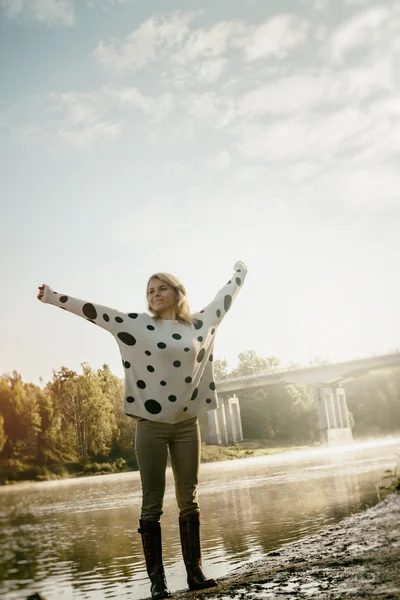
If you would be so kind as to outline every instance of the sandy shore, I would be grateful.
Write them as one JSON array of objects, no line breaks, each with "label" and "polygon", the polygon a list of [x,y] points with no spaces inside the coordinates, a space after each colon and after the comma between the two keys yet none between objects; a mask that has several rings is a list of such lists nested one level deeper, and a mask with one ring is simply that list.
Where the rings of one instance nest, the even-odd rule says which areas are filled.
[{"label": "sandy shore", "polygon": [[344,599],[349,600],[373,599],[388,600],[400,599],[400,494],[392,494],[379,504],[363,512],[346,518],[336,525],[325,528],[320,533],[292,544],[279,552],[271,552],[262,560],[219,580],[219,586],[208,591],[175,593],[173,597],[193,599],[221,600],[290,599],[303,600],[312,598],[322,600]]}]

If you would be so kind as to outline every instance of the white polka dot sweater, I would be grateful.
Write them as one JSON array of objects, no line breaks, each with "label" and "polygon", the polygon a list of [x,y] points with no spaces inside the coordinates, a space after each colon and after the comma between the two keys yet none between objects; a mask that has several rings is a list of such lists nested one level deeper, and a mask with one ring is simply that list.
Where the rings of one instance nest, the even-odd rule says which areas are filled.
[{"label": "white polka dot sweater", "polygon": [[213,371],[213,350],[215,333],[241,287],[248,271],[243,263],[237,262],[231,279],[218,293],[212,302],[201,311],[193,314],[195,320],[193,325],[186,325],[174,320],[155,320],[147,313],[125,313],[97,304],[90,303],[55,292],[47,285],[44,290],[43,302],[52,304],[86,319],[110,332],[115,338],[119,347],[125,372],[123,411],[129,416],[167,423],[177,423],[194,417],[205,411],[217,408],[218,402]]}]

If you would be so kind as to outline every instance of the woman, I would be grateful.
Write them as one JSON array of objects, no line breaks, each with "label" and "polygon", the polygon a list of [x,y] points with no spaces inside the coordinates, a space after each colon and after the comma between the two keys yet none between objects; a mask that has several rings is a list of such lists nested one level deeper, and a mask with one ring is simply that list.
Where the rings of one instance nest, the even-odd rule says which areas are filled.
[{"label": "woman", "polygon": [[38,297],[42,302],[53,304],[81,316],[112,333],[119,346],[125,373],[123,408],[125,414],[137,419],[135,444],[141,479],[143,496],[139,531],[141,535],[147,570],[151,583],[151,594],[154,599],[170,597],[166,582],[162,560],[161,530],[160,523],[165,487],[165,477],[168,449],[170,453],[179,512],[179,523],[182,551],[187,573],[188,586],[193,591],[217,585],[214,579],[207,579],[202,572],[200,542],[200,515],[197,493],[200,458],[200,438],[198,417],[202,412],[217,408],[218,404],[213,372],[213,350],[215,333],[246,277],[247,269],[242,262],[236,262],[233,276],[219,292],[211,303],[198,313],[190,314],[185,286],[175,277],[167,273],[156,273],[150,277],[146,288],[149,313],[123,313],[107,307],[90,303],[55,292],[47,285],[40,286]]}]

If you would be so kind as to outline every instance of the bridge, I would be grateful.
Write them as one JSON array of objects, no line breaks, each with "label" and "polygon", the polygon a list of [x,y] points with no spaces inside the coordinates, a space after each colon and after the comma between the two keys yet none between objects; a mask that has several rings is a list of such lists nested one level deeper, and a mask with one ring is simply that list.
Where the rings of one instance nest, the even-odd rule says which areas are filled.
[{"label": "bridge", "polygon": [[207,431],[206,438],[208,443],[219,444],[243,440],[240,412],[239,398],[235,395],[244,390],[264,387],[272,385],[286,385],[291,384],[312,385],[314,390],[322,442],[330,444],[352,442],[352,435],[349,423],[348,412],[345,391],[343,384],[366,373],[380,369],[400,366],[400,350],[394,353],[383,355],[378,355],[333,363],[324,363],[316,366],[285,368],[271,368],[265,371],[238,377],[229,377],[215,381],[219,399],[219,408],[207,413]]},{"label": "bridge", "polygon": [[317,385],[343,383],[370,371],[393,366],[400,366],[400,351],[386,355],[381,355],[335,363],[326,363],[316,366],[289,369],[285,368],[281,369],[272,368],[266,371],[239,377],[230,377],[216,381],[217,391],[222,394],[238,392],[245,389],[262,387],[270,385],[283,384],[300,384]]}]

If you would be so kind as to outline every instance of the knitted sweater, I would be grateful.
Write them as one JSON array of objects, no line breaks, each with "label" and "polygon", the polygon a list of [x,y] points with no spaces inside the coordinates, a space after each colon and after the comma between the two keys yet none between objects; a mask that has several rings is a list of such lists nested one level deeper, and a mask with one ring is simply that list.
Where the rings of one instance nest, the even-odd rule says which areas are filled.
[{"label": "knitted sweater", "polygon": [[218,402],[213,370],[213,350],[215,333],[237,294],[247,274],[247,268],[238,261],[234,267],[235,271],[229,281],[217,294],[213,301],[202,310],[192,315],[195,320],[193,325],[186,325],[174,320],[154,320],[148,313],[122,312],[100,305],[88,302],[55,292],[49,286],[45,286],[42,301],[52,304],[86,319],[110,332],[118,343],[125,372],[123,411],[129,416],[167,423],[177,423],[194,417],[205,411],[217,408]]}]

